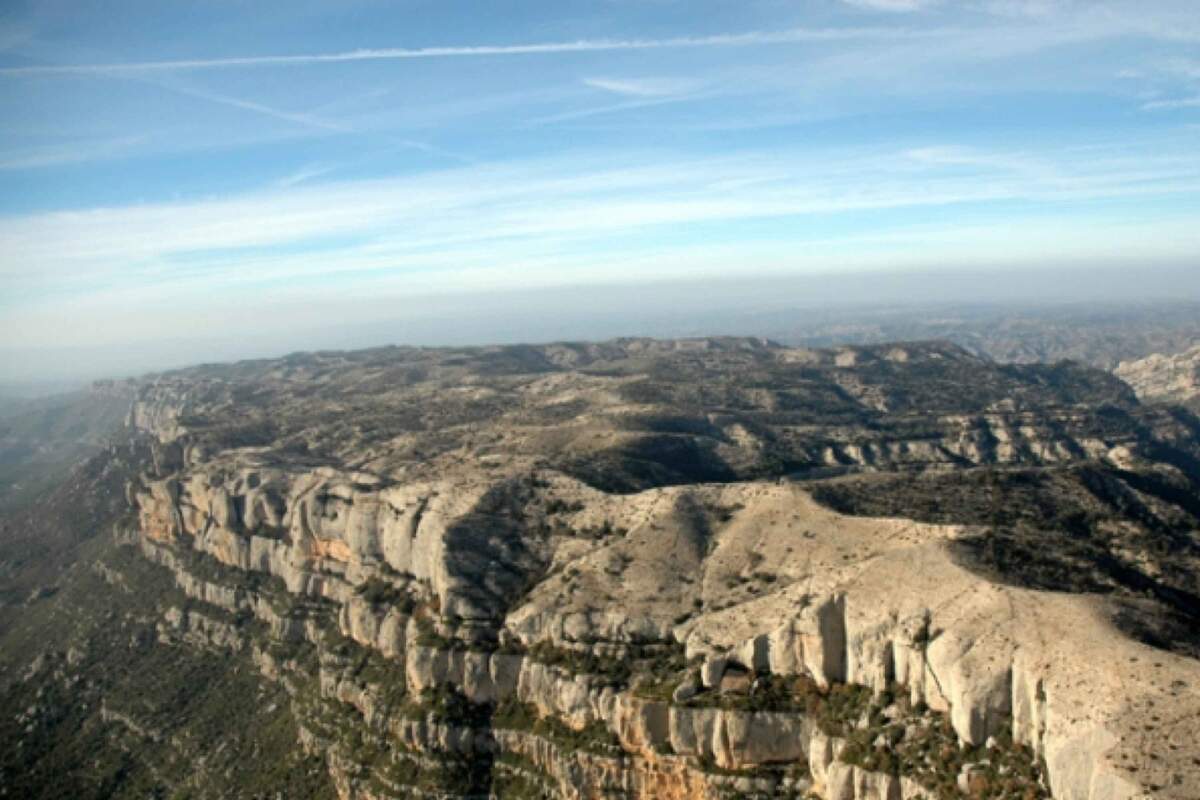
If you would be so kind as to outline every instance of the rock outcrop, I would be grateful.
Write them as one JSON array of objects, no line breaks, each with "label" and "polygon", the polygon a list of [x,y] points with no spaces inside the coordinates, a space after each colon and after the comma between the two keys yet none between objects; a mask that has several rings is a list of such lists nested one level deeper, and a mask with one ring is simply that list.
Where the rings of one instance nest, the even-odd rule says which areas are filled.
[{"label": "rock outcrop", "polygon": [[[628,341],[605,344],[452,351],[401,349],[295,357],[167,374],[143,384],[129,421],[151,452],[127,495],[138,511],[134,538],[147,557],[169,569],[193,607],[171,607],[158,627],[161,640],[248,653],[264,674],[287,685],[309,749],[323,756],[344,797],[820,797],[864,800],[953,796],[1047,796],[1080,800],[1200,796],[1200,661],[1170,641],[1132,638],[1118,624],[1136,595],[1191,623],[1198,562],[1197,423],[1139,404],[1127,387],[1101,372],[1071,365],[1002,367],[941,343],[827,350],[791,350],[758,340]],[[814,500],[814,487],[866,492],[885,475],[919,490],[927,476],[1048,475],[1097,499],[1090,475],[1123,499],[1121,526],[1147,553],[1110,549],[1112,581],[1084,594],[1018,584],[962,553],[986,540],[987,525],[844,514]]]},{"label": "rock outcrop", "polygon": [[1143,401],[1183,405],[1195,410],[1200,410],[1200,344],[1186,351],[1171,355],[1154,354],[1142,359],[1122,362],[1115,368],[1114,373],[1131,386]]}]

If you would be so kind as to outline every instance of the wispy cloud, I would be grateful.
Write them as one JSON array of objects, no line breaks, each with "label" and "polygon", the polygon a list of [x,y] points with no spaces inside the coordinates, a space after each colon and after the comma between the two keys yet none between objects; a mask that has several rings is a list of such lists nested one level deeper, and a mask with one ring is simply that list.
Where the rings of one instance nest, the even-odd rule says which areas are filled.
[{"label": "wispy cloud", "polygon": [[[0,68],[0,169],[10,170],[129,155],[145,158],[103,186],[89,170],[9,176],[21,183],[45,178],[44,191],[9,194],[0,225],[0,339],[69,336],[74,309],[91,309],[87,331],[162,317],[147,337],[177,333],[177,317],[193,317],[199,331],[240,303],[232,325],[283,317],[277,298],[293,295],[326,319],[358,317],[357,299],[369,296],[394,315],[410,313],[402,294],[637,280],[812,266],[834,271],[860,264],[960,266],[1018,254],[1032,263],[1100,256],[1146,259],[1199,253],[1200,162],[1191,122],[1200,103],[1200,67],[1190,43],[1200,40],[1193,0],[855,0],[763,6],[761,30],[694,36],[670,13],[645,34],[649,13],[603,21],[571,12],[553,21],[515,18],[446,47],[355,49],[343,42],[378,42],[379,24],[335,45],[315,28],[264,32],[237,58],[220,41],[222,26],[164,39],[153,26],[113,39],[87,19],[4,53]],[[1062,109],[1088,108],[1112,123],[1096,128],[1062,125]],[[425,28],[461,31],[451,15]],[[136,19],[132,5],[112,12]],[[166,52],[199,57],[160,60]],[[586,38],[597,29],[615,38]]]},{"label": "wispy cloud", "polygon": [[0,274],[9,285],[53,293],[76,290],[89,281],[114,286],[181,281],[201,273],[212,291],[246,275],[261,281],[417,268],[454,273],[462,254],[518,268],[526,256],[602,252],[613,244],[653,229],[683,231],[692,226],[733,225],[740,221],[864,214],[882,210],[977,205],[1000,201],[1040,205],[1193,193],[1200,182],[1200,164],[1186,154],[1166,153],[1153,157],[1119,151],[1063,152],[1028,161],[1005,152],[938,148],[922,150],[762,156],[606,166],[601,156],[454,169],[407,177],[307,185],[302,176],[287,187],[213,201],[48,213],[0,219]]},{"label": "wispy cloud", "polygon": [[[422,141],[380,133],[366,131],[350,123],[329,118],[327,114],[313,111],[289,111],[255,101],[185,85],[166,76],[139,78],[162,88],[201,100],[251,112],[320,132],[366,136],[376,139],[387,147],[416,150],[443,160],[465,163],[472,162],[469,158]],[[312,179],[323,172],[306,176],[304,180]]]},{"label": "wispy cloud", "polygon": [[[617,102],[579,107],[532,117],[523,122],[523,127],[535,127],[648,108],[714,97],[718,92],[712,90],[704,81],[690,78],[672,77],[583,77],[580,82],[586,87],[608,95],[614,95],[621,99]],[[557,98],[578,97],[578,93]],[[594,93],[587,93],[586,100],[594,97]]]},{"label": "wispy cloud", "polygon": [[588,78],[583,81],[586,86],[617,94],[638,97],[660,97],[678,95],[693,92],[701,85],[698,81],[680,78],[644,78]]},{"label": "wispy cloud", "polygon": [[74,142],[4,153],[0,153],[0,170],[11,170],[32,169],[111,158],[129,154],[151,137],[147,135],[135,135],[95,141]]},{"label": "wispy cloud", "polygon": [[976,148],[951,145],[935,145],[909,149],[903,154],[910,160],[926,166],[939,166],[985,168],[1005,170],[1016,170],[1027,169],[1030,165],[1028,158],[1019,154],[993,150],[983,150]]},{"label": "wispy cloud", "polygon": [[939,0],[843,0],[846,4],[858,7],[877,11],[894,12],[909,12],[918,11],[935,5]]},{"label": "wispy cloud", "polygon": [[346,133],[352,130],[349,126],[308,113],[283,110],[261,103],[224,94],[190,87],[181,86],[175,83],[161,83],[160,85],[185,95],[234,108],[244,110],[308,127],[331,132]]},{"label": "wispy cloud", "polygon": [[1142,101],[1140,105],[1141,110],[1150,112],[1198,107],[1200,103],[1200,61],[1178,56],[1160,56],[1145,60],[1135,68],[1127,68],[1117,72],[1117,77],[1130,82],[1137,87],[1135,98]]},{"label": "wispy cloud", "polygon": [[[778,151],[687,158],[656,152],[595,151],[367,180],[315,180],[330,163],[311,162],[275,187],[216,199],[0,216],[0,330],[6,343],[66,342],[108,336],[114,341],[211,331],[217,318],[251,330],[296,317],[281,310],[286,300],[328,319],[363,319],[365,304],[376,303],[384,317],[421,312],[411,298],[428,294],[734,275],[920,266],[1099,261],[1136,253],[1139,259],[1182,260],[1198,252],[1200,237],[1187,210],[1200,200],[1200,163],[1182,137],[1140,142],[1096,142],[1088,148],[1017,151],[936,142],[924,147]],[[1101,222],[1091,210],[1119,198],[1126,202]]]},{"label": "wispy cloud", "polygon": [[1197,96],[1153,101],[1145,103],[1140,107],[1144,110],[1149,111],[1189,108],[1200,107],[1200,95]]},{"label": "wispy cloud", "polygon": [[124,74],[255,67],[292,66],[366,61],[533,55],[638,50],[745,46],[874,39],[929,38],[953,35],[952,30],[878,27],[832,27],[828,28],[794,28],[777,31],[756,31],[696,37],[674,37],[655,39],[584,39],[572,41],[527,44],[405,48],[363,49],[336,53],[288,55],[263,55],[243,57],[63,65],[42,65],[0,68],[0,76],[40,76],[84,74]]},{"label": "wispy cloud", "polygon": [[328,164],[310,164],[302,167],[277,181],[276,185],[282,188],[291,187],[338,170],[338,165]]},{"label": "wispy cloud", "polygon": [[1069,5],[1070,0],[984,0],[980,5],[981,9],[989,13],[1001,16],[1018,17],[1045,17],[1062,10]]},{"label": "wispy cloud", "polygon": [[588,78],[581,81],[588,87],[625,98],[622,102],[579,108],[538,117],[528,121],[528,125],[536,126],[558,123],[700,99],[710,97],[712,93],[703,91],[703,82],[679,78]]},{"label": "wispy cloud", "polygon": [[537,117],[527,122],[528,126],[535,126],[546,125],[583,119],[597,116],[684,102],[697,99],[696,95],[687,94],[674,96],[646,97],[598,106],[594,106]]}]

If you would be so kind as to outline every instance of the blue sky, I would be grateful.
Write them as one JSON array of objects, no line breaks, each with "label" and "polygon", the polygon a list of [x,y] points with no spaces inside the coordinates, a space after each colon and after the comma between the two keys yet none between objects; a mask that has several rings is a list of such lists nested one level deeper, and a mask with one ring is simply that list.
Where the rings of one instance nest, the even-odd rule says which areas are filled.
[{"label": "blue sky", "polygon": [[249,337],[302,325],[419,313],[423,298],[462,292],[876,270],[1179,265],[1196,261],[1200,245],[1200,19],[1194,0],[815,0],[539,2],[312,2],[10,0],[0,12],[0,334],[9,350],[39,346],[130,346],[163,336],[195,337],[236,328]]}]

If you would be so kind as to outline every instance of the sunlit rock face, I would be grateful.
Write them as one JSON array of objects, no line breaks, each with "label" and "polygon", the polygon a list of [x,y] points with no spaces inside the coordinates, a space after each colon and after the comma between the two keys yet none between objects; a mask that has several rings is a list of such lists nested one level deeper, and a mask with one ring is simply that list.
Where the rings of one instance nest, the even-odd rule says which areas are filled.
[{"label": "sunlit rock face", "polygon": [[1148,402],[1184,405],[1195,411],[1200,409],[1200,345],[1174,355],[1154,354],[1142,359],[1121,362],[1113,372],[1131,386],[1143,401]]},{"label": "sunlit rock face", "polygon": [[196,608],[171,610],[159,628],[163,642],[237,650],[290,689],[306,745],[322,757],[344,797],[754,797],[895,798],[957,796],[1112,798],[1200,796],[1200,538],[1200,423],[1185,412],[1142,406],[1128,386],[1107,374],[1071,364],[1000,366],[940,342],[800,351],[749,338],[449,350],[395,349],[300,356],[169,373],[144,383],[128,419],[152,452],[129,491],[144,555],[168,568]]}]

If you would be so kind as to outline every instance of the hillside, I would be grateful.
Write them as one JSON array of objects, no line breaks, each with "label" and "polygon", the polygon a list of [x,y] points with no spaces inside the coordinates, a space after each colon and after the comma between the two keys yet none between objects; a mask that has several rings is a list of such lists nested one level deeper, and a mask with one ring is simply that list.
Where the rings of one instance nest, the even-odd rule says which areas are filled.
[{"label": "hillside", "polygon": [[1174,355],[1154,354],[1142,359],[1121,362],[1113,372],[1132,386],[1140,398],[1147,402],[1177,404],[1187,406],[1193,411],[1200,411],[1200,346],[1196,346]]},{"label": "hillside", "polygon": [[89,389],[35,400],[13,401],[6,407],[0,407],[0,503],[18,505],[53,485],[63,471],[101,449],[114,429],[120,426],[132,400],[132,386],[126,383],[102,382]]},{"label": "hillside", "polygon": [[[875,798],[926,797],[1195,798],[1200,788],[1200,420],[1182,408],[1143,404],[1121,379],[1077,363],[1001,364],[942,341],[807,350],[744,337],[450,349],[398,348],[308,354],[169,372],[138,382],[126,433],[26,511],[5,517],[4,554],[14,581],[1,609],[6,707],[4,784],[29,797],[72,796],[402,797]],[[48,548],[36,574],[13,554],[18,543]]]}]

